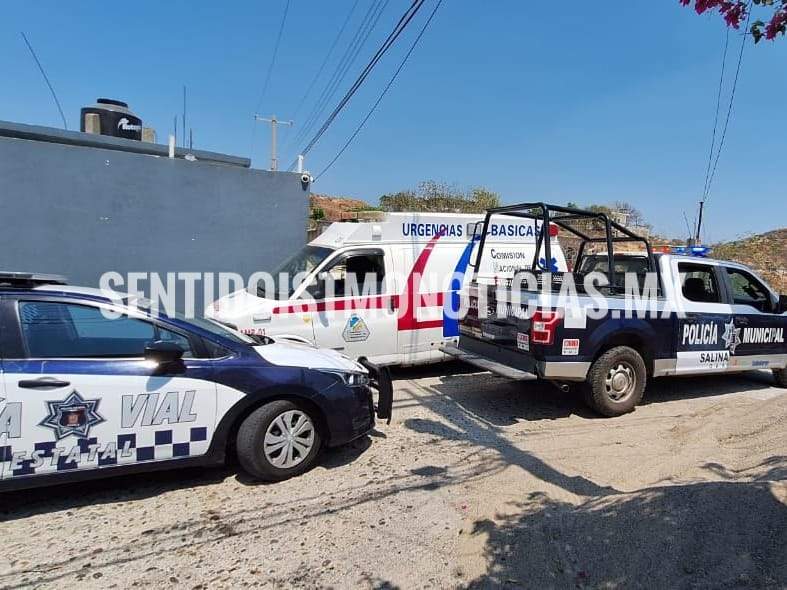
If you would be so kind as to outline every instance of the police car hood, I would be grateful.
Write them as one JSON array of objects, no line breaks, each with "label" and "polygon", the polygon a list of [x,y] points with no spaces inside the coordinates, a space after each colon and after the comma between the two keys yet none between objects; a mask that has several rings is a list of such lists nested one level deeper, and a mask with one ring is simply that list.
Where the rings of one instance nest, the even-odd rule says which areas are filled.
[{"label": "police car hood", "polygon": [[325,369],[366,373],[368,372],[362,365],[335,351],[330,349],[312,347],[311,345],[280,341],[276,341],[266,345],[253,347],[263,359],[275,365],[286,366],[298,366],[313,369]]}]

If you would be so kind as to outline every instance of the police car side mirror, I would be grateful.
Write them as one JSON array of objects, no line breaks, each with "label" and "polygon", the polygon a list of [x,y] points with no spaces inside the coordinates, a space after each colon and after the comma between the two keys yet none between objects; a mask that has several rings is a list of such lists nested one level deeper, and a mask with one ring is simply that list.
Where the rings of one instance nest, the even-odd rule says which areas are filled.
[{"label": "police car side mirror", "polygon": [[787,295],[780,295],[779,297],[777,313],[782,314],[786,312],[787,312]]},{"label": "police car side mirror", "polygon": [[177,343],[173,342],[159,340],[147,343],[144,350],[144,359],[162,364],[175,362],[181,359],[185,351]]}]

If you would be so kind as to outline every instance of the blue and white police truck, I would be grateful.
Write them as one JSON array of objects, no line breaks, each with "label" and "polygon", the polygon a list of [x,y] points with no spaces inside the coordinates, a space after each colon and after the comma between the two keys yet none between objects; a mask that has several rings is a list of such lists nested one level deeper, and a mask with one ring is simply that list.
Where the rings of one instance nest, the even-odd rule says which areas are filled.
[{"label": "blue and white police truck", "polygon": [[[381,365],[410,365],[440,361],[448,357],[439,349],[459,336],[459,292],[469,282],[468,266],[478,247],[476,227],[484,219],[483,215],[439,213],[388,213],[382,221],[357,223],[343,222],[330,224],[326,231],[273,271],[269,282],[260,281],[256,289],[233,292],[207,306],[204,315],[232,325],[244,333],[299,340],[339,351],[352,358],[364,358]],[[536,254],[536,240],[541,231],[540,221],[493,217],[487,232],[487,255],[477,273],[477,280],[496,281],[512,276],[513,271]],[[565,270],[565,260],[556,234],[557,226],[550,228],[551,255],[548,264],[541,253],[541,263],[555,270]],[[353,291],[349,285],[364,286]]]},{"label": "blue and white police truck", "polygon": [[[772,369],[777,384],[787,388],[787,297],[778,295],[754,271],[741,264],[694,256],[653,253],[648,242],[601,213],[539,203],[530,203],[489,210],[485,228],[491,216],[508,215],[518,219],[539,219],[577,237],[578,247],[572,273],[540,271],[535,262],[523,266],[512,279],[496,284],[482,284],[474,279],[464,293],[469,311],[461,322],[459,344],[444,346],[446,353],[501,375],[522,380],[542,378],[567,389],[569,383],[581,383],[587,403],[602,415],[614,416],[632,411],[642,398],[648,378],[675,375],[696,375]],[[601,271],[604,276],[595,293],[585,290],[588,273]],[[640,244],[640,253],[615,254],[616,244]],[[478,257],[486,255],[485,239],[482,234]],[[568,283],[576,290],[566,297]],[[592,232],[595,225],[603,236]]]},{"label": "blue and white police truck", "polygon": [[[255,340],[207,319],[188,320],[156,314],[137,301],[115,300],[99,290],[67,286],[62,278],[28,273],[0,273],[0,489],[14,489],[138,471],[221,464],[236,455],[242,468],[255,479],[280,480],[302,473],[315,463],[321,447],[341,445],[371,431],[376,417],[391,420],[391,387],[389,374],[367,363],[366,367],[333,351],[269,339]],[[376,409],[372,388],[379,389]]]}]

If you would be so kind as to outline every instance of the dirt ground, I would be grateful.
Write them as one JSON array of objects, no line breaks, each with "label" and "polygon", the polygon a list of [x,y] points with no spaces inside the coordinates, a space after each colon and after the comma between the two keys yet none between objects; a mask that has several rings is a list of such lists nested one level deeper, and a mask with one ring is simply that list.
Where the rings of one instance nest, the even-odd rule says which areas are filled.
[{"label": "dirt ground", "polygon": [[540,383],[518,384],[451,364],[396,372],[395,419],[364,440],[323,454],[321,465],[297,479],[273,485],[253,485],[233,469],[176,471],[8,494],[0,497],[3,559],[0,563],[0,587],[60,587],[78,583],[81,588],[177,587],[198,588],[259,586],[269,588],[444,588],[787,587],[787,392],[773,387],[769,372],[735,377],[660,380],[651,385],[645,404],[629,415],[613,419],[598,418],[584,408],[577,396]]}]

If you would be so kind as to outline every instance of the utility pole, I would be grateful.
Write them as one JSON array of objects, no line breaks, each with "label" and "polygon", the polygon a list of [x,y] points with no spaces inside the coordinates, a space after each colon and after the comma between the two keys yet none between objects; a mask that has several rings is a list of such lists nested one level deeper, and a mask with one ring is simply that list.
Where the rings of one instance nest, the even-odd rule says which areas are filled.
[{"label": "utility pole", "polygon": [[696,231],[695,241],[698,246],[701,242],[701,230],[703,214],[703,210],[705,201],[704,199],[699,202],[699,209],[697,226]]},{"label": "utility pole", "polygon": [[265,118],[255,114],[255,121],[269,122],[271,125],[271,165],[270,170],[274,171],[278,170],[277,147],[277,126],[280,124],[291,126],[293,125],[293,121],[279,121],[274,114],[269,118]]}]

